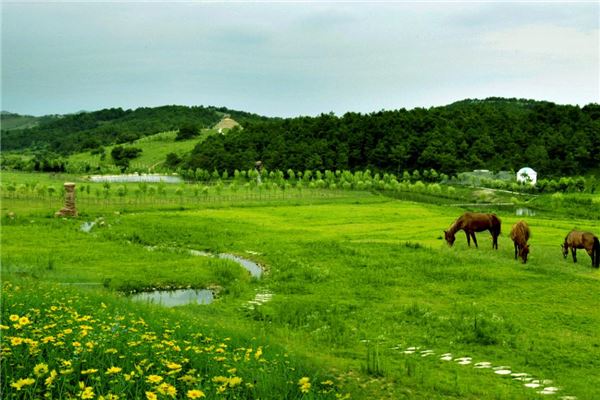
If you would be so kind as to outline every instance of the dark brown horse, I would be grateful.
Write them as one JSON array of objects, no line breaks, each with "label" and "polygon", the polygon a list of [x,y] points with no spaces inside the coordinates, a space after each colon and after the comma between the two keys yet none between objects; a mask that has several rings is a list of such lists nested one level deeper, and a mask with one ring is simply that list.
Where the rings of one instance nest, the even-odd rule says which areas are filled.
[{"label": "dark brown horse", "polygon": [[565,238],[562,248],[564,258],[566,259],[570,248],[574,262],[577,262],[576,253],[576,249],[585,249],[592,259],[592,266],[599,269],[600,263],[600,243],[598,238],[593,233],[572,230]]},{"label": "dark brown horse", "polygon": [[530,231],[527,223],[522,220],[513,225],[510,236],[514,243],[515,253],[515,261],[518,255],[521,258],[524,265],[527,261],[529,250],[529,246],[527,242],[530,236]]},{"label": "dark brown horse", "polygon": [[451,246],[454,244],[455,238],[455,233],[460,230],[464,230],[466,234],[469,247],[471,236],[476,247],[478,247],[475,232],[481,232],[486,230],[490,231],[493,240],[492,247],[498,250],[498,244],[497,239],[501,232],[501,221],[495,214],[491,214],[467,212],[462,215],[451,225],[447,231],[444,231],[447,243]]}]

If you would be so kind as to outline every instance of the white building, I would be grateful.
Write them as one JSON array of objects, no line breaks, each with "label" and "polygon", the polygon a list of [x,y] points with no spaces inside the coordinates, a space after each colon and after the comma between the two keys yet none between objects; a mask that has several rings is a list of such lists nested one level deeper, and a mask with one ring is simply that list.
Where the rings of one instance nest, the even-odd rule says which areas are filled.
[{"label": "white building", "polygon": [[516,177],[517,182],[522,183],[528,183],[532,185],[535,185],[537,180],[537,172],[532,169],[533,168],[527,167],[523,167],[517,172]]}]

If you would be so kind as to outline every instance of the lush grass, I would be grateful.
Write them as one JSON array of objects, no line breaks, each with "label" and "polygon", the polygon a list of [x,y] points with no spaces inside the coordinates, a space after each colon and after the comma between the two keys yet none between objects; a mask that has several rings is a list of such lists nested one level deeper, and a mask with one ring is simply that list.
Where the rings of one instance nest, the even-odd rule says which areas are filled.
[{"label": "lush grass", "polygon": [[32,399],[45,398],[165,399],[170,398],[222,398],[229,399],[252,398],[331,398],[335,398],[336,391],[333,381],[317,375],[304,375],[310,370],[296,362],[291,363],[282,349],[272,346],[267,341],[247,340],[221,336],[195,318],[172,310],[162,310],[143,307],[97,292],[83,292],[20,279],[18,283],[4,282],[2,293],[2,359],[0,369],[3,377],[1,387],[4,398]]},{"label": "lush grass", "polygon": [[[142,149],[140,156],[130,162],[130,169],[140,171],[145,171],[160,170],[161,166],[164,162],[168,153],[175,153],[182,156],[190,152],[198,143],[203,141],[207,137],[218,132],[214,129],[203,129],[200,135],[192,139],[177,141],[175,139],[177,132],[164,132],[139,139],[131,144],[126,144],[121,146],[132,146]],[[97,166],[112,163],[112,159],[110,155],[111,151],[114,146],[106,146],[106,160],[102,161],[99,154],[91,154],[90,152],[78,153],[70,156],[67,160],[71,163],[89,164],[91,166]]]},{"label": "lush grass", "polygon": [[[335,375],[343,391],[350,391],[354,398],[404,398],[517,399],[538,398],[535,390],[489,371],[439,360],[439,355],[447,352],[500,365],[544,379],[551,379],[561,390],[558,395],[576,395],[580,400],[599,397],[600,378],[591,372],[600,367],[600,351],[595,343],[600,324],[597,300],[600,272],[591,269],[588,255],[580,254],[578,265],[562,258],[559,247],[566,233],[574,227],[599,232],[598,221],[561,217],[548,213],[526,218],[532,230],[530,259],[526,266],[513,259],[513,247],[508,235],[511,225],[521,218],[501,209],[496,210],[504,223],[498,251],[492,251],[489,233],[478,234],[480,249],[468,248],[462,233],[453,248],[448,248],[442,240],[442,232],[463,211],[457,208],[389,199],[379,196],[346,192],[342,197],[273,200],[267,203],[234,201],[187,203],[183,210],[142,202],[134,210],[111,202],[79,207],[85,218],[77,220],[56,220],[50,217],[55,209],[38,200],[41,208],[28,211],[21,199],[3,199],[3,214],[20,204],[15,220],[4,217],[2,228],[2,273],[14,280],[23,275],[46,281],[106,281],[111,289],[157,286],[224,286],[222,297],[210,306],[187,306],[177,312],[198,317],[198,326],[213,326],[236,337],[265,337],[290,351],[290,360],[305,359]],[[196,257],[170,250],[147,251],[145,245],[238,254],[264,265],[268,271],[260,281],[252,280],[234,263]],[[106,225],[87,234],[78,230],[82,220],[92,220],[103,217]],[[247,307],[256,292],[273,292],[273,299],[261,306]],[[402,352],[411,345],[433,350],[437,355],[428,357]],[[141,312],[141,305],[131,312]]]}]

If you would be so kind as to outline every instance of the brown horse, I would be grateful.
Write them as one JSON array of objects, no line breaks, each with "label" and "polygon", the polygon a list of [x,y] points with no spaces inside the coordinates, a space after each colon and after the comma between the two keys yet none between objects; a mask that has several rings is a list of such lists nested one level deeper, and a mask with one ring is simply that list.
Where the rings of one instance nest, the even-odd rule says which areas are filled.
[{"label": "brown horse", "polygon": [[527,223],[522,220],[513,225],[510,236],[514,243],[515,253],[515,261],[518,255],[521,258],[524,265],[527,261],[529,250],[529,246],[527,242],[530,236],[530,231]]},{"label": "brown horse", "polygon": [[455,233],[460,230],[464,230],[466,234],[469,247],[471,236],[476,247],[478,247],[475,232],[481,232],[486,230],[490,231],[493,240],[492,247],[498,250],[498,244],[497,239],[501,232],[501,220],[494,214],[477,213],[467,212],[462,215],[451,225],[447,231],[444,231],[447,243],[451,246],[454,244],[455,238]]},{"label": "brown horse", "polygon": [[562,248],[564,258],[566,259],[570,248],[574,262],[577,262],[576,253],[576,249],[585,249],[592,259],[592,266],[599,269],[600,263],[600,243],[598,238],[593,233],[572,230],[565,238]]}]

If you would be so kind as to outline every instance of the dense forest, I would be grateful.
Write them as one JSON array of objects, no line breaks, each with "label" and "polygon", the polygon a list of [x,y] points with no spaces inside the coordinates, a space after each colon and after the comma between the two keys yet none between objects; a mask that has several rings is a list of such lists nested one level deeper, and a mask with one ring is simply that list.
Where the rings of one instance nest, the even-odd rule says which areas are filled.
[{"label": "dense forest", "polygon": [[[225,135],[214,135],[202,142],[188,155],[179,159],[172,168],[191,170],[199,169],[225,171],[252,169],[257,160],[261,160],[268,170],[366,170],[395,173],[405,171],[434,169],[448,175],[476,169],[515,170],[528,165],[547,177],[600,174],[600,104],[590,104],[583,107],[520,99],[489,98],[484,100],[465,100],[441,107],[406,109],[374,112],[369,114],[347,113],[342,116],[323,114],[317,117],[269,118],[224,108],[173,106],[127,110],[116,108],[41,119],[34,128],[2,130],[2,151],[25,150],[41,159],[58,160],[60,155],[89,150],[93,152],[105,145],[127,143],[141,137],[159,132],[193,127],[200,128],[214,126],[226,113],[243,125],[244,129],[234,128]],[[45,163],[66,166],[54,161]]]},{"label": "dense forest", "polygon": [[[36,127],[25,129],[2,129],[2,150],[6,151],[27,149],[34,151],[46,151],[63,154],[68,154],[96,148],[100,146],[130,142],[141,137],[165,131],[176,130],[183,126],[193,126],[197,128],[205,128],[210,127],[220,121],[226,113],[243,125],[250,121],[262,121],[268,119],[257,115],[225,108],[209,107],[163,106],[152,108],[140,108],[133,110],[124,110],[120,108],[105,109],[93,112],[85,112],[47,119],[41,119]],[[14,114],[4,113],[3,116],[9,116],[14,119]]]},{"label": "dense forest", "polygon": [[189,157],[186,167],[191,169],[224,170],[247,169],[260,159],[269,170],[358,170],[368,168],[375,171],[397,172],[406,170],[431,168],[449,174],[472,169],[515,170],[527,165],[548,176],[557,176],[587,174],[593,170],[597,173],[600,165],[600,104],[590,104],[582,107],[529,100],[490,98],[485,100],[466,100],[441,107],[376,112],[369,114],[347,113],[340,117],[330,114],[323,114],[317,117],[303,117],[253,122],[244,125],[243,131],[235,130],[224,136],[214,136],[197,145]]}]

